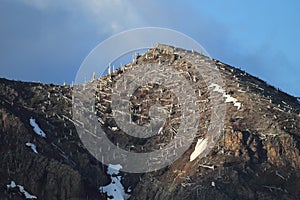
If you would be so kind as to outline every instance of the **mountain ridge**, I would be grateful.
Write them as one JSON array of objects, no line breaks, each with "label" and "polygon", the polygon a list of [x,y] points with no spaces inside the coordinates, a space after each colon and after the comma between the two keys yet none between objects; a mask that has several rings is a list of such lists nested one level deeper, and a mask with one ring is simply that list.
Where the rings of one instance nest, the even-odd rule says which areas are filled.
[{"label": "mountain ridge", "polygon": [[[189,158],[195,147],[196,140],[185,154],[168,167],[154,172],[139,174],[121,173],[123,178],[122,182],[126,191],[131,188],[131,199],[234,199],[238,198],[251,199],[263,198],[268,199],[296,199],[300,194],[297,189],[300,185],[299,177],[300,159],[299,153],[300,147],[299,119],[300,107],[297,98],[283,92],[267,84],[263,81],[243,71],[227,65],[217,60],[212,60],[218,68],[225,83],[225,92],[241,102],[241,109],[237,109],[232,103],[227,103],[227,113],[224,126],[224,132],[208,156],[191,162]],[[0,150],[2,162],[0,169],[0,199],[21,199],[25,198],[17,191],[6,187],[12,180],[23,186],[31,194],[41,199],[106,199],[106,195],[99,192],[99,187],[110,183],[110,178],[106,172],[106,167],[98,161],[89,153],[80,140],[75,129],[76,124],[72,123],[72,87],[51,84],[29,83],[0,79],[1,144]],[[193,73],[188,60],[183,60],[180,56],[176,56],[176,51],[184,51],[179,49],[172,51],[166,51],[166,46],[157,46],[137,58],[134,62],[94,81],[99,85],[103,85],[100,90],[111,90],[114,81],[125,71],[149,62],[155,63],[164,62],[186,71]],[[111,140],[116,133],[127,149],[126,144],[137,142],[126,137],[121,130],[114,132],[109,127],[115,126],[114,121],[105,120],[110,117],[109,104],[102,101],[97,101],[99,108],[98,116],[104,119],[103,126]],[[166,141],[173,136],[165,126],[167,135],[152,141],[139,141],[135,146],[137,153],[142,145],[153,148],[158,141]],[[29,123],[31,117],[35,118],[38,125],[46,132],[46,139],[35,134]],[[209,117],[210,112],[206,105],[202,105],[203,110],[208,109],[202,113],[201,124],[198,137],[203,136],[205,132],[205,122]],[[137,107],[142,103],[132,99],[132,103],[137,106],[132,112],[142,115],[147,114],[147,107]],[[202,97],[206,98],[208,94],[202,83],[201,77],[196,77],[200,79],[193,83],[196,87],[201,87]],[[24,144],[29,141],[37,146],[38,155]],[[155,97],[160,86],[148,85]],[[141,89],[133,95],[151,97]],[[185,51],[192,56],[197,53],[190,51]],[[135,122],[143,124],[148,121],[139,122],[136,118]],[[100,99],[108,98],[102,95]],[[175,116],[180,113],[175,110]],[[99,107],[105,108],[102,112]]]}]

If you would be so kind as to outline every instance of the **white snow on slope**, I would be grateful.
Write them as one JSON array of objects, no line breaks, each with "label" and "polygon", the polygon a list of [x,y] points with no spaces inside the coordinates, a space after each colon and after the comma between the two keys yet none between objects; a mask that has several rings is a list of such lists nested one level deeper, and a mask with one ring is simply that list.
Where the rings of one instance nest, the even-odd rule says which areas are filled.
[{"label": "white snow on slope", "polygon": [[30,125],[34,128],[35,133],[45,138],[46,138],[46,135],[42,129],[41,131],[41,129],[36,122],[34,118],[31,117],[29,121],[30,121]]},{"label": "white snow on slope", "polygon": [[215,187],[215,182],[213,180],[211,183],[212,188],[213,187]]},{"label": "white snow on slope", "polygon": [[10,181],[12,182],[8,185],[7,186],[8,189],[12,189],[16,187],[18,187],[20,192],[23,194],[24,194],[25,198],[28,199],[37,199],[37,197],[28,193],[24,188],[22,185],[17,185],[14,181]]},{"label": "white snow on slope", "polygon": [[109,164],[107,171],[107,175],[108,173],[111,177],[111,182],[109,185],[101,187],[99,189],[101,193],[106,193],[108,197],[113,197],[107,199],[120,200],[124,200],[129,198],[129,195],[125,193],[124,188],[121,182],[122,176],[119,175],[119,170],[122,169],[122,166],[118,164],[119,165],[115,165]]},{"label": "white snow on slope", "polygon": [[212,84],[208,87],[210,88],[214,87],[213,91],[218,92],[223,94],[223,98],[224,97],[226,98],[225,102],[228,103],[233,103],[233,105],[237,107],[239,109],[241,108],[241,104],[240,101],[239,103],[237,99],[233,97],[228,94],[226,94],[225,90],[221,88],[222,87],[217,84],[213,84],[215,83]]},{"label": "white snow on slope", "polygon": [[300,105],[300,97],[298,97],[297,100]]},{"label": "white snow on slope", "polygon": [[38,153],[36,147],[36,145],[32,143],[28,142],[24,144],[28,147],[31,147],[32,151],[36,153]]},{"label": "white snow on slope", "polygon": [[15,188],[16,187],[16,183],[14,181],[10,181],[12,182],[8,185],[7,186],[8,189]]},{"label": "white snow on slope", "polygon": [[207,146],[207,138],[203,139],[202,137],[200,140],[199,138],[195,147],[195,149],[191,155],[190,156],[190,161],[192,161],[196,159],[205,149]]}]

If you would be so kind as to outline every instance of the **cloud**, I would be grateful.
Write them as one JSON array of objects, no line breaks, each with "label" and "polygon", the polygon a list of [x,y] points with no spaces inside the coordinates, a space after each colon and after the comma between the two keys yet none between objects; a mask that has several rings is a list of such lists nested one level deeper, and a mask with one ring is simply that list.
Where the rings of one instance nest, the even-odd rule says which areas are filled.
[{"label": "cloud", "polygon": [[66,1],[49,0],[39,1],[22,0],[12,1],[8,1],[4,0],[1,4],[0,11],[1,37],[0,38],[0,76],[12,79],[22,80],[52,82],[61,84],[64,80],[70,83],[75,77],[75,75],[81,63],[91,50],[100,42],[115,33],[126,29],[144,25],[145,24],[139,16],[132,5],[123,1],[114,0],[110,1],[105,0],[101,1],[86,1],[82,0]]},{"label": "cloud", "polygon": [[132,5],[131,1],[115,0],[93,0],[87,1],[83,0],[79,0],[79,4],[93,17],[97,24],[101,29],[103,31],[107,32],[116,33],[129,28],[134,28],[140,26],[145,26],[146,23],[136,7]]},{"label": "cloud", "polygon": [[48,8],[51,3],[51,1],[49,0],[19,0],[20,2],[28,5],[40,10],[44,10],[44,9]]},{"label": "cloud", "polygon": [[59,9],[74,15],[81,15],[89,19],[97,27],[100,33],[107,33],[112,34],[128,29],[146,25],[146,22],[145,22],[135,6],[132,5],[131,1],[115,0],[76,0],[70,1],[48,0],[18,0],[22,3],[33,7],[38,10],[45,12],[49,10]]}]

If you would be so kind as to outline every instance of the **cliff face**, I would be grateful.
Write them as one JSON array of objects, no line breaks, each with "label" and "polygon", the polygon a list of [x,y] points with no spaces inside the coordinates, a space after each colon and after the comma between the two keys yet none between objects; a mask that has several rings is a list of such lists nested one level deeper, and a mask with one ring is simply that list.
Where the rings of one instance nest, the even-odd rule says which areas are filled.
[{"label": "cliff face", "polygon": [[[136,59],[134,63],[129,64],[98,80],[94,80],[95,86],[95,107],[101,125],[110,139],[124,149],[139,152],[160,148],[160,144],[168,143],[173,138],[180,123],[181,110],[177,108],[178,99],[159,85],[149,84],[138,88],[131,97],[131,110],[133,122],[142,125],[149,122],[148,114],[151,106],[159,103],[169,109],[170,115],[161,135],[148,140],[129,137],[120,129],[112,131],[110,127],[118,127],[112,117],[110,101],[112,87],[124,72],[137,69],[147,63],[164,63],[175,68],[188,80],[196,91],[201,91],[201,95],[196,94],[198,99],[203,103],[199,105],[200,119],[197,135],[191,147],[177,160],[169,166],[154,172],[139,174],[122,173],[122,182],[126,191],[130,187],[132,191],[130,199],[297,199],[300,195],[300,131],[300,105],[295,97],[289,95],[242,71],[215,60],[210,60],[196,53],[164,46],[157,46]],[[0,133],[0,199],[21,199],[25,196],[16,188],[7,190],[7,186],[12,180],[23,186],[31,194],[41,199],[106,199],[105,194],[101,194],[98,188],[108,184],[110,180],[106,168],[89,153],[80,140],[75,128],[79,123],[74,124],[71,119],[72,87],[62,86],[17,82],[0,79],[0,114],[1,118]],[[199,59],[204,62],[213,62],[218,67],[225,85],[223,91],[216,89],[225,94],[223,99],[232,98],[226,105],[226,116],[222,135],[212,150],[206,157],[190,161],[190,157],[195,148],[198,139],[205,137],[211,113],[211,108],[206,100],[209,95],[203,76],[196,75],[192,62],[180,56],[183,52],[192,58]],[[32,117],[45,133],[46,138],[36,134],[29,122]],[[36,146],[37,153],[29,146],[25,143],[30,143]],[[93,87],[90,83],[84,87]]]}]

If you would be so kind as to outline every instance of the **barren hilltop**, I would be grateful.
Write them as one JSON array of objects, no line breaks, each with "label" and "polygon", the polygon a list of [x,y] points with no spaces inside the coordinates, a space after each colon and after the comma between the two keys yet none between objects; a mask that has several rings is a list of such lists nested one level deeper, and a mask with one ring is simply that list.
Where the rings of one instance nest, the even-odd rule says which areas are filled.
[{"label": "barren hilltop", "polygon": [[[102,77],[84,85],[84,87],[95,87],[95,110],[100,125],[106,132],[109,139],[120,147],[128,151],[141,152],[157,149],[169,142],[177,133],[181,115],[178,99],[160,85],[148,84],[137,89],[130,98],[132,105],[130,109],[132,121],[137,124],[142,125],[149,122],[149,108],[157,103],[165,107],[169,116],[160,134],[149,139],[139,139],[129,136],[118,127],[112,116],[110,96],[115,83],[127,70],[135,70],[148,63],[156,63],[165,64],[179,71],[190,83],[195,90],[195,94],[201,103],[199,107],[200,117],[197,135],[189,149],[171,165],[157,171],[139,174],[118,172],[123,191],[123,197],[131,199],[259,199],[298,199],[300,195],[300,106],[298,99],[285,93],[254,76],[216,60],[210,59],[196,52],[162,45],[150,48],[147,53],[140,55],[132,62]],[[0,114],[1,118],[0,129],[0,199],[110,199],[110,195],[102,189],[109,184],[116,175],[109,174],[107,167],[91,155],[79,138],[75,126],[83,126],[81,121],[72,119],[72,86],[63,86],[48,84],[23,82],[0,79]],[[195,60],[214,64],[218,69],[224,81],[224,89],[214,85],[214,91],[222,94],[226,103],[226,114],[222,134],[208,155],[202,158],[191,158],[198,142],[205,137],[211,114],[208,100],[209,92],[202,75],[197,74],[193,64]],[[183,58],[182,53],[189,56],[190,61]]]}]

